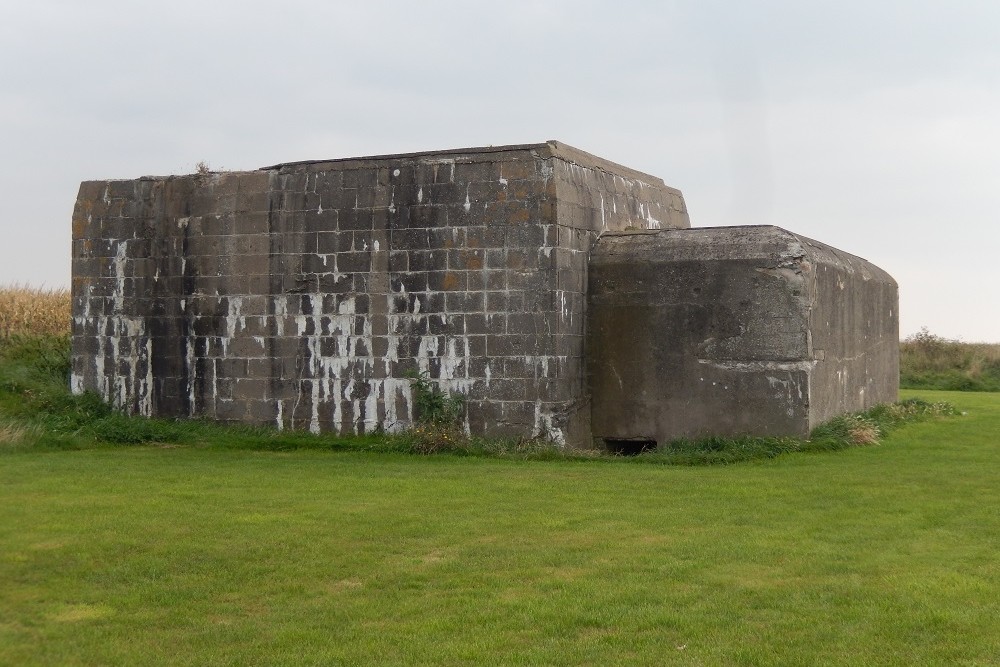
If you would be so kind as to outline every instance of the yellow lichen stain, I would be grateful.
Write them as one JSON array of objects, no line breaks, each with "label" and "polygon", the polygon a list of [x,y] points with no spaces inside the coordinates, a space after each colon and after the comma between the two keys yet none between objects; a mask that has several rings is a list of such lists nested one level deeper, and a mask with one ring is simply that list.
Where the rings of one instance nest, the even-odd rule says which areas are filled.
[{"label": "yellow lichen stain", "polygon": [[530,213],[527,208],[523,208],[518,210],[511,214],[510,218],[510,222],[515,223],[522,223],[530,221]]},{"label": "yellow lichen stain", "polygon": [[483,263],[481,258],[474,253],[467,253],[466,258],[464,263],[466,269],[471,270],[481,270],[483,267]]},{"label": "yellow lichen stain", "polygon": [[72,234],[74,239],[80,239],[84,237],[86,229],[86,219],[81,215],[73,216],[72,225]]},{"label": "yellow lichen stain", "polygon": [[501,177],[508,180],[521,179],[529,179],[535,177],[535,164],[533,160],[527,160],[525,161],[514,161],[506,162],[501,164]]}]

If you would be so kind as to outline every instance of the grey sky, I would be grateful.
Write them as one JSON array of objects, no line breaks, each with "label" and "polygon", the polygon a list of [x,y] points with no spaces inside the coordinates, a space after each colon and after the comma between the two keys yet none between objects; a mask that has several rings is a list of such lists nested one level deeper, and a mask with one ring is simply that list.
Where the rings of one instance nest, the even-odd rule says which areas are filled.
[{"label": "grey sky", "polygon": [[934,333],[966,340],[1000,341],[1000,225],[1000,3],[991,1],[733,2],[698,0],[667,2],[408,2],[218,1],[154,3],[96,0],[77,2],[0,0],[0,220],[7,242],[0,247],[0,283],[69,285],[70,215],[80,180],[191,172],[201,159],[215,168],[250,169],[286,161],[556,139],[657,176],[684,192],[694,226],[774,223],[872,260],[900,281],[902,335],[926,325]]}]

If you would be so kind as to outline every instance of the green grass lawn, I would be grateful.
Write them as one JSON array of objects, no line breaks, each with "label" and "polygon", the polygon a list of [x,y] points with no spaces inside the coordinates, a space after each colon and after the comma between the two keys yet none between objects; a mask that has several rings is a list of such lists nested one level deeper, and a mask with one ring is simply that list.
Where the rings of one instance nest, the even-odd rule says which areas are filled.
[{"label": "green grass lawn", "polygon": [[713,467],[673,467],[629,461],[522,461],[469,457],[316,451],[271,452],[197,447],[125,447],[59,451],[18,451],[0,455],[0,665],[656,664],[1000,665],[1000,395],[920,391],[905,394],[949,401],[968,415],[905,426],[880,445],[826,453],[785,455],[765,462]]}]

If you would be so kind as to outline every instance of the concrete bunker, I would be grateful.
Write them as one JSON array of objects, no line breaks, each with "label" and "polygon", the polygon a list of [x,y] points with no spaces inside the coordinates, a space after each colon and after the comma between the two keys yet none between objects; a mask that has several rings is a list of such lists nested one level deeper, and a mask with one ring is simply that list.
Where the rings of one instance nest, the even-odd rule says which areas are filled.
[{"label": "concrete bunker", "polygon": [[[650,431],[659,399],[666,411],[709,414],[722,403],[696,383],[683,400],[680,384],[661,386],[649,379],[649,363],[666,369],[712,359],[724,364],[812,364],[809,369],[760,376],[805,389],[780,405],[794,415],[766,424],[744,417],[732,426],[796,433],[821,418],[895,396],[895,284],[871,264],[803,239],[806,260],[824,272],[807,297],[792,295],[784,257],[792,244],[786,231],[767,242],[747,231],[764,271],[745,274],[775,283],[785,311],[717,288],[726,262],[743,267],[748,257],[718,255],[725,232],[690,229],[683,196],[659,179],[553,141],[542,144],[478,148],[282,164],[253,171],[84,182],[73,216],[73,391],[93,390],[129,413],[175,417],[194,416],[322,431],[359,432],[404,430],[414,420],[408,370],[424,371],[445,390],[466,395],[465,429],[475,434],[550,438],[567,446],[591,447],[597,438],[635,442],[663,438],[670,430]],[[732,335],[706,344],[705,331],[727,332],[748,322],[773,333],[757,346],[772,356],[743,359]],[[740,398],[725,409],[755,411],[777,399],[767,379],[737,385]],[[620,287],[624,270],[678,297],[675,307]],[[670,345],[659,345],[633,328],[672,318]],[[647,393],[616,392],[613,375],[631,367]],[[617,339],[634,341],[638,361],[624,362]],[[881,307],[868,309],[870,286],[878,284]],[[621,260],[636,262],[629,271],[614,265]],[[710,305],[715,298],[729,299],[725,308]],[[861,310],[837,310],[848,301]],[[691,358],[682,364],[678,344]]]},{"label": "concrete bunker", "polygon": [[897,287],[890,276],[867,261],[777,227],[749,226],[675,230],[618,232],[604,234],[591,255],[588,300],[588,362],[594,437],[607,442],[648,439],[664,443],[677,438],[735,434],[805,435],[818,424],[838,414],[896,400],[898,385]]}]

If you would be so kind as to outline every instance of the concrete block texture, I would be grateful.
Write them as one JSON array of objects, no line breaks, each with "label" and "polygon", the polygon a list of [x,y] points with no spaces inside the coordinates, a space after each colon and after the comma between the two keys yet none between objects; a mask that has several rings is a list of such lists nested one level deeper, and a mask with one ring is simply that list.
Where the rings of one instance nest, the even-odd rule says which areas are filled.
[{"label": "concrete block texture", "polygon": [[689,223],[682,195],[660,180],[553,141],[541,144],[466,149],[282,164],[255,171],[83,182],[73,216],[74,391],[94,390],[128,413],[160,416],[201,416],[321,431],[360,432],[404,429],[415,419],[408,370],[425,371],[446,390],[467,395],[466,429],[486,435],[544,436],[569,445],[589,446],[591,435],[584,353],[589,252],[602,234],[635,229],[685,228]]},{"label": "concrete block texture", "polygon": [[605,233],[590,259],[586,356],[592,411],[592,433],[596,440],[654,440],[662,444],[678,438],[711,435],[805,435],[816,425],[836,415],[896,400],[898,389],[898,302],[896,282],[885,272],[867,261],[777,227],[758,226]]}]

